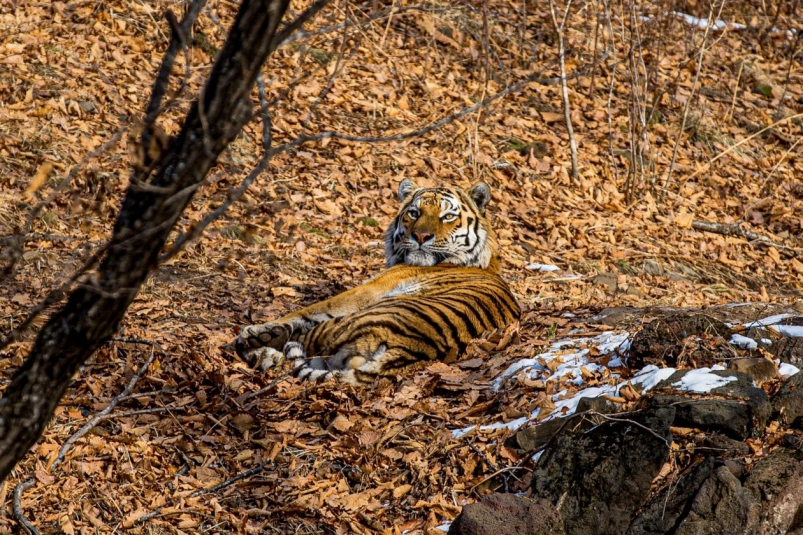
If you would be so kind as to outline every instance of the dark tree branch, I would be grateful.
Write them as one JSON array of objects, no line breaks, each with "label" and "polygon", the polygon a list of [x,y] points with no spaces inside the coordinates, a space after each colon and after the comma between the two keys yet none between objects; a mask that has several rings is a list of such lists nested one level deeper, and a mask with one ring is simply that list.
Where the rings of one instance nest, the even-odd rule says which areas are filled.
[{"label": "dark tree branch", "polygon": [[190,108],[181,130],[149,168],[139,168],[135,170],[114,227],[110,245],[95,274],[88,276],[86,282],[72,292],[64,306],[52,316],[42,329],[26,361],[15,374],[0,401],[0,479],[4,479],[39,437],[77,369],[96,349],[112,336],[148,274],[157,264],[159,253],[186,206],[223,149],[232,141],[252,116],[253,110],[250,94],[262,65],[278,44],[326,5],[328,0],[319,0],[279,31],[279,26],[290,0],[243,0],[226,42],[216,60],[200,98]]}]

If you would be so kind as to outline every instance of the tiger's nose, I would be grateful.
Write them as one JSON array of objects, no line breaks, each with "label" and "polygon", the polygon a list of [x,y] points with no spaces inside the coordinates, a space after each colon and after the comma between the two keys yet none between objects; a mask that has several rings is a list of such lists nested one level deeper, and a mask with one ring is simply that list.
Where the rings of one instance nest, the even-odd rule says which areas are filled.
[{"label": "tiger's nose", "polygon": [[413,235],[418,243],[421,245],[425,243],[427,241],[433,238],[435,236],[431,233],[425,232],[413,232]]}]

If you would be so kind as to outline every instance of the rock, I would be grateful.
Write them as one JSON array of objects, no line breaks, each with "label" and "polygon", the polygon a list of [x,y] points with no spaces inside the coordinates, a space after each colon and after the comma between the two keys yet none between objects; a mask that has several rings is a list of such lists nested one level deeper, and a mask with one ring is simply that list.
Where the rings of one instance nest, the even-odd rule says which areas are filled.
[{"label": "rock", "polygon": [[791,364],[799,367],[803,367],[803,338],[799,337],[790,338],[786,337],[782,337],[771,344],[767,349],[771,353],[783,362]]},{"label": "rock", "polygon": [[649,275],[659,276],[663,275],[665,271],[663,267],[653,260],[649,259],[642,264],[641,268],[643,272]]},{"label": "rock", "polygon": [[548,503],[510,494],[492,494],[484,497],[480,502],[467,505],[453,522],[448,531],[448,535],[545,535],[549,534],[564,535],[561,517],[554,507]]},{"label": "rock", "polygon": [[[687,364],[695,367],[710,366],[726,358],[731,358],[736,355],[728,342],[732,331],[721,321],[702,314],[692,315],[685,313],[676,313],[652,321],[634,335],[631,345],[627,364],[634,369],[640,369],[649,364],[662,365],[674,367],[680,364]],[[682,362],[677,361],[682,356]]]},{"label": "rock", "polygon": [[705,436],[695,451],[706,455],[710,455],[720,459],[727,459],[737,457],[744,457],[750,455],[751,451],[747,444],[742,441],[732,439],[719,433],[713,433]]},{"label": "rock", "polygon": [[713,457],[707,457],[706,459],[681,475],[675,484],[668,485],[653,499],[631,523],[627,531],[627,535],[662,535],[666,533],[670,533],[687,512],[689,508],[688,504],[694,499],[701,486],[713,472],[715,461]]},{"label": "rock", "polygon": [[556,436],[540,458],[532,476],[532,496],[558,506],[564,521],[564,529],[568,535],[623,534],[635,512],[647,499],[652,481],[668,458],[671,436],[669,429],[675,410],[671,407],[663,407],[627,415],[627,421],[608,421],[584,433],[562,433]]},{"label": "rock", "polygon": [[583,414],[588,411],[592,411],[603,414],[610,414],[616,411],[615,405],[602,397],[595,398],[581,398],[578,403],[576,411],[573,415],[566,418],[558,418],[541,423],[536,426],[518,431],[505,442],[505,446],[515,450],[521,455],[527,454],[541,449],[551,440],[554,435],[563,429],[577,431],[584,431],[602,423],[601,417]]},{"label": "rock", "polygon": [[617,275],[613,273],[603,272],[591,278],[591,282],[597,285],[604,286],[608,292],[613,293],[617,292],[618,288],[618,279]]},{"label": "rock", "polygon": [[797,373],[789,378],[781,387],[773,397],[771,402],[772,408],[772,417],[779,420],[790,427],[803,428],[803,373]]},{"label": "rock", "polygon": [[755,497],[762,501],[758,534],[765,535],[784,533],[803,528],[803,467],[803,452],[780,448],[761,460],[755,465],[745,481],[744,487],[752,492]]},{"label": "rock", "polygon": [[728,369],[744,373],[752,378],[755,382],[759,384],[778,377],[778,372],[774,363],[768,359],[762,358],[743,358],[731,360]]},{"label": "rock", "polygon": [[78,106],[84,113],[88,113],[93,114],[97,112],[97,110],[93,102],[89,101],[79,101]]},{"label": "rock", "polygon": [[751,491],[743,487],[738,480],[724,465],[715,470],[703,484],[692,502],[690,511],[673,533],[677,535],[744,535],[756,533],[759,516],[759,503]]},{"label": "rock", "polygon": [[771,409],[766,392],[754,386],[750,377],[742,373],[726,370],[716,370],[711,372],[714,376],[735,378],[722,386],[711,389],[709,393],[699,394],[679,391],[675,385],[695,370],[680,370],[657,385],[650,395],[643,398],[641,405],[649,408],[674,406],[676,410],[675,426],[694,427],[709,431],[720,432],[732,438],[741,439],[762,436],[771,413]]}]

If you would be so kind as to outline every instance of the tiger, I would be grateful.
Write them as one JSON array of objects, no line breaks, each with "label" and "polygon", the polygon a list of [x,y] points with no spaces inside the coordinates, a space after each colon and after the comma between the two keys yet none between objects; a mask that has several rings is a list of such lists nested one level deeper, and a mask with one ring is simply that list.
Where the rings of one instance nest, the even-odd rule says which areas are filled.
[{"label": "tiger", "polygon": [[404,179],[397,188],[401,207],[384,234],[387,269],[364,284],[265,324],[243,327],[235,343],[236,353],[252,367],[263,371],[286,360],[292,362],[295,375],[301,379],[323,381],[334,378],[351,385],[371,385],[379,376],[392,376],[416,362],[439,359],[447,363],[454,362],[471,341],[487,331],[503,328],[519,320],[521,310],[507,283],[501,276],[497,237],[486,216],[486,208],[491,198],[491,188],[482,181],[465,190],[453,187],[418,187],[411,179]]}]

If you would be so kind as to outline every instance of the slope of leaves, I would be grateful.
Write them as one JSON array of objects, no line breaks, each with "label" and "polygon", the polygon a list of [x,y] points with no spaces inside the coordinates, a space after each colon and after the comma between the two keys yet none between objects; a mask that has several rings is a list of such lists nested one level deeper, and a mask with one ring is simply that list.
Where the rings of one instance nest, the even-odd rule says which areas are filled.
[{"label": "slope of leaves", "polygon": [[[575,73],[610,51],[600,67],[568,83],[580,160],[579,180],[572,181],[559,85],[534,83],[441,128],[404,141],[370,144],[328,139],[279,154],[249,192],[201,237],[157,270],[129,311],[121,336],[159,343],[156,360],[128,398],[71,449],[53,474],[49,469],[67,438],[118,394],[151,350],[142,344],[109,343],[82,370],[45,435],[0,492],[6,530],[18,529],[10,516],[11,486],[35,473],[37,484],[23,495],[22,510],[44,532],[108,532],[121,528],[158,532],[232,531],[374,533],[426,532],[490,488],[525,489],[528,462],[502,446],[505,430],[453,439],[450,429],[514,419],[548,403],[559,386],[517,384],[512,390],[492,391],[488,381],[515,359],[528,356],[581,323],[562,316],[568,311],[581,317],[610,306],[697,306],[734,301],[794,301],[802,288],[800,154],[800,113],[803,90],[795,39],[785,32],[793,13],[764,13],[749,5],[729,2],[717,17],[747,27],[710,33],[648,3],[638,13],[606,12],[602,3],[569,14],[567,70]],[[94,158],[84,156],[139,120],[170,30],[153,3],[112,2],[1,3],[0,10],[0,228],[3,237],[26,232],[22,259],[0,290],[3,334],[10,332],[51,289],[67,279],[108,235],[128,179],[128,137]],[[395,188],[405,176],[423,185],[488,181],[494,192],[490,210],[503,246],[503,270],[527,311],[517,334],[480,342],[458,365],[431,364],[368,390],[299,383],[281,372],[254,373],[236,359],[229,345],[239,325],[267,320],[360,283],[382,269],[382,230],[396,211]],[[400,3],[335,4],[308,28],[306,37],[287,43],[265,67],[276,145],[325,129],[365,137],[411,132],[495,94],[536,71],[544,78],[559,77],[556,40],[547,7],[493,0],[483,4]],[[188,87],[159,121],[171,135],[207,73],[237,7],[233,2],[211,2],[195,28],[189,58],[180,58],[171,87],[175,91],[189,61]],[[225,155],[185,214],[179,231],[188,231],[227,198],[261,156],[261,127],[257,116]],[[41,319],[0,357],[3,385],[29,350]],[[698,231],[694,220],[743,225],[772,243]],[[197,492],[260,466],[263,470],[215,492]],[[676,10],[706,18],[707,6],[677,1]],[[634,24],[643,36],[638,55],[626,39]],[[643,132],[632,135],[633,110],[645,110]],[[557,264],[559,273],[525,270],[532,263]],[[665,197],[662,192],[679,135],[678,153]],[[779,126],[743,141],[781,119]],[[706,47],[695,83],[701,44]]]}]

